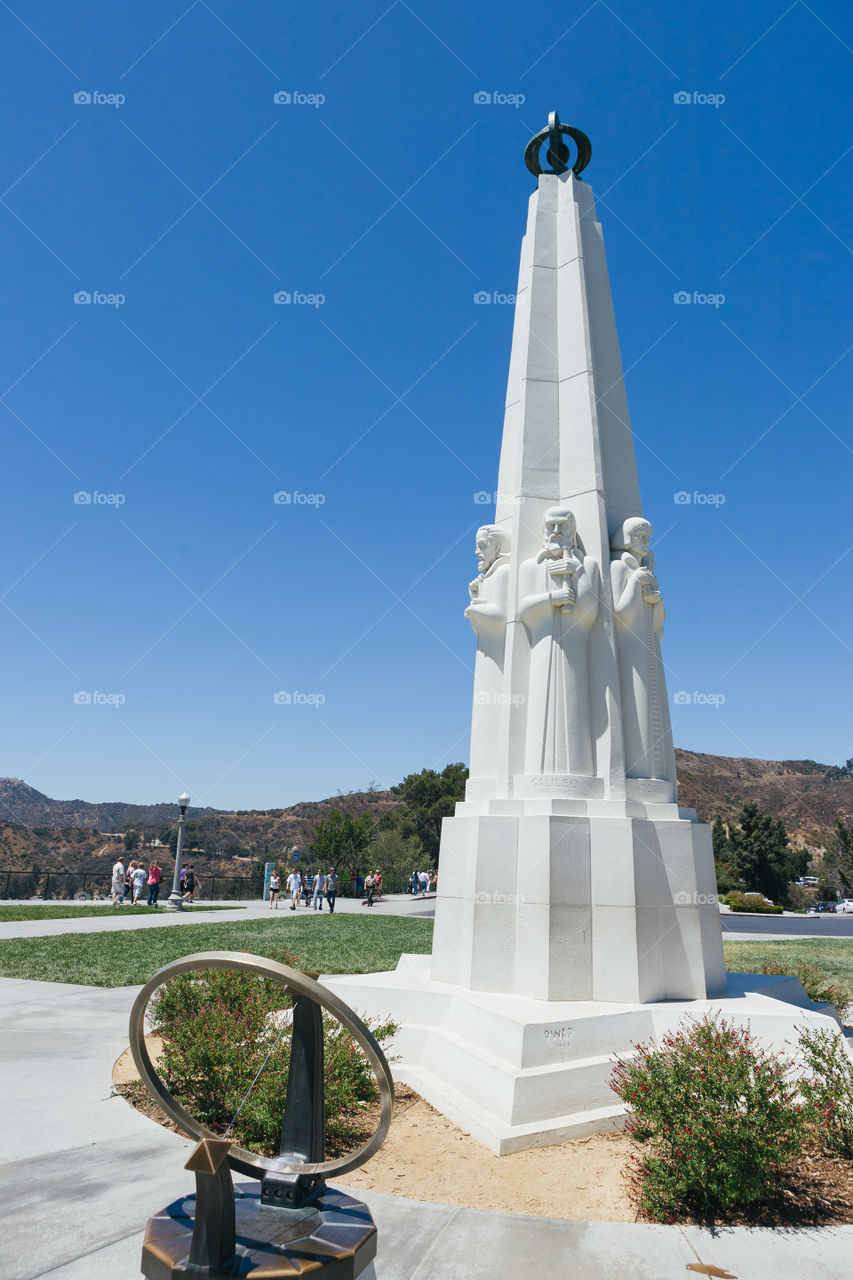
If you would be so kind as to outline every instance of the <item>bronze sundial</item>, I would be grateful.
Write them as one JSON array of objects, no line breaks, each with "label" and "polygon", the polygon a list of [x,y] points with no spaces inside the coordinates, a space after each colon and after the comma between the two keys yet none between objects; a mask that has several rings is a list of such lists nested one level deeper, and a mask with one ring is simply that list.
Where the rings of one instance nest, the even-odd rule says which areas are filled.
[{"label": "bronze sundial", "polygon": [[[376,1227],[365,1204],[325,1184],[328,1174],[344,1174],[366,1162],[381,1146],[390,1124],[393,1102],[393,1084],[387,1061],[371,1032],[350,1008],[312,978],[280,963],[244,953],[210,952],[178,960],[162,968],[140,992],[131,1011],[130,1046],[139,1074],[154,1101],[178,1127],[198,1141],[185,1167],[196,1175],[196,1194],[173,1202],[149,1220],[143,1246],[142,1271],[150,1280],[179,1280],[183,1277],[251,1277],[255,1280],[270,1280],[311,1273],[332,1280],[356,1277],[376,1254]],[[171,979],[182,974],[212,969],[234,969],[277,981],[293,998],[292,1040],[279,1155],[267,1158],[235,1145],[196,1120],[175,1098],[154,1069],[145,1041],[145,1014],[152,996]],[[337,1160],[324,1160],[323,1009],[335,1017],[354,1037],[371,1065],[380,1091],[381,1112],[378,1130],[359,1149]],[[244,1183],[234,1187],[232,1169],[260,1180],[260,1190]]]}]

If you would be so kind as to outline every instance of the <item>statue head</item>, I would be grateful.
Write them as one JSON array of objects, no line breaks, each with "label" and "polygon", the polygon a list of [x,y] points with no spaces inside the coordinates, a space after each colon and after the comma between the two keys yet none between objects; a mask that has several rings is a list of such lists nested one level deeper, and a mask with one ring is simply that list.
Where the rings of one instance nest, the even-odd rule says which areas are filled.
[{"label": "statue head", "polygon": [[580,545],[577,533],[576,521],[573,513],[568,507],[555,506],[546,510],[543,517],[544,549],[550,556],[559,557],[564,551],[578,549]]},{"label": "statue head", "polygon": [[614,534],[611,543],[611,549],[615,552],[629,552],[642,561],[649,551],[652,530],[649,521],[642,517],[633,517],[624,521]]},{"label": "statue head", "polygon": [[509,554],[510,544],[510,532],[496,525],[484,525],[478,529],[475,541],[475,552],[480,573],[486,573],[501,555]]}]

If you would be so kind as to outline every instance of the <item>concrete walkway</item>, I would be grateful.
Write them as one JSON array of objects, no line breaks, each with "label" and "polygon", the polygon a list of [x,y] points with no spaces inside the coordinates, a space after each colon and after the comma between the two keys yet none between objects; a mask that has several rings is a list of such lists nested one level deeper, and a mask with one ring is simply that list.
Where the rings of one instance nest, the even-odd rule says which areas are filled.
[{"label": "concrete walkway", "polygon": [[[0,1131],[0,1275],[5,1280],[136,1280],[142,1237],[148,1217],[174,1198],[193,1191],[193,1177],[182,1168],[192,1144],[154,1124],[110,1092],[112,1064],[127,1045],[127,1020],[137,988],[103,989],[0,978],[0,1071],[2,1075],[3,1119]],[[355,1192],[371,1209],[380,1231],[376,1266],[361,1274],[368,1280],[483,1280],[489,1277],[542,1277],[557,1273],[598,1280],[665,1280],[697,1274],[753,1280],[799,1280],[812,1276],[831,1279],[849,1276],[853,1251],[853,1227],[793,1231],[729,1228],[715,1234],[698,1228],[579,1222],[483,1212],[371,1193]]]},{"label": "concrete walkway", "polygon": [[[128,913],[124,919],[118,914],[104,914],[103,918],[88,916],[79,918],[43,919],[34,918],[24,921],[0,921],[0,939],[114,931],[181,926],[193,923],[213,924],[228,921],[303,916],[317,916],[322,913],[301,904],[294,913],[290,911],[289,903],[282,902],[277,910],[271,910],[268,903],[255,900],[241,903],[236,901],[214,905],[233,908],[213,911],[197,911],[190,907],[180,912],[167,911],[161,906],[144,915]],[[363,899],[337,898],[335,913],[417,916],[434,913],[435,894],[416,897],[401,894],[385,896],[370,908],[362,905]],[[48,906],[61,904],[44,904],[9,902],[0,905]],[[199,906],[207,905],[202,898]]]},{"label": "concrete walkway", "polygon": [[[270,912],[268,904],[257,900],[245,901],[232,900],[214,903],[218,906],[233,908],[211,912],[166,912],[162,906],[147,915],[129,915],[124,919],[117,915],[91,916],[78,919],[40,920],[36,917],[22,922],[0,922],[0,939],[133,929],[167,927],[202,921],[210,923],[263,918],[285,914],[290,918],[289,904],[283,899],[277,912]],[[725,912],[721,917],[724,940],[749,942],[788,941],[799,939],[853,937],[853,916],[841,917],[829,928],[824,923],[832,917],[789,917],[797,925],[797,932],[767,932],[768,919],[760,917],[737,917]],[[435,893],[425,895],[394,894],[385,896],[371,908],[364,907],[362,898],[338,897],[335,912],[361,914],[398,915],[433,918],[435,911]],[[45,907],[53,904],[35,900],[26,903],[19,900],[4,900],[0,905]],[[319,913],[300,904],[296,915],[315,915]],[[749,926],[749,921],[759,920],[763,929]],[[202,898],[199,905],[210,905]]]}]

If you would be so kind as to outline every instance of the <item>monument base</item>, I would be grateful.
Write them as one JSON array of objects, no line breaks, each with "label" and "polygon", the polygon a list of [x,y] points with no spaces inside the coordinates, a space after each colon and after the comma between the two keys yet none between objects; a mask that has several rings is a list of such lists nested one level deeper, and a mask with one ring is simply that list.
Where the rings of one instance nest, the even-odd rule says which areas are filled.
[{"label": "monument base", "polygon": [[739,1024],[747,1024],[766,1046],[790,1052],[801,1026],[840,1029],[833,1007],[811,1002],[798,978],[729,973],[726,993],[711,999],[666,1001],[638,1004],[591,1001],[541,1001],[520,996],[471,991],[431,979],[429,955],[403,955],[395,971],[374,974],[321,977],[320,981],[363,1015],[392,1019],[401,1025],[388,1053],[395,1079],[410,1086],[449,1119],[499,1155],[612,1130],[624,1123],[624,1110],[608,1086],[615,1055],[630,1057],[637,1042],[658,1042],[686,1016],[698,1018],[716,1012]]},{"label": "monument base", "polygon": [[724,993],[726,980],[710,827],[696,821],[695,811],[660,801],[656,789],[672,785],[648,779],[637,784],[652,789],[646,801],[559,798],[555,797],[466,800],[442,824],[439,885],[436,906],[432,975],[437,982],[480,992],[509,993],[539,1001],[641,1003],[703,999]]}]

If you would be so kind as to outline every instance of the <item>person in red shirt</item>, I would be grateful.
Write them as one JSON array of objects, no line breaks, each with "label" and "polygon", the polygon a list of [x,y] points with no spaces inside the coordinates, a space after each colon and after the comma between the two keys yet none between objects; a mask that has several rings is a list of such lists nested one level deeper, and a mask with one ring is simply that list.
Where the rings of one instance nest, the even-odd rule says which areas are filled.
[{"label": "person in red shirt", "polygon": [[147,882],[148,888],[147,905],[157,907],[161,881],[162,877],[162,870],[155,860],[150,865]]}]

